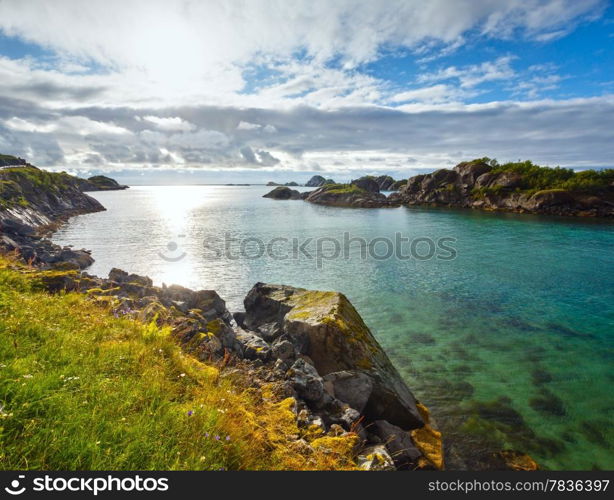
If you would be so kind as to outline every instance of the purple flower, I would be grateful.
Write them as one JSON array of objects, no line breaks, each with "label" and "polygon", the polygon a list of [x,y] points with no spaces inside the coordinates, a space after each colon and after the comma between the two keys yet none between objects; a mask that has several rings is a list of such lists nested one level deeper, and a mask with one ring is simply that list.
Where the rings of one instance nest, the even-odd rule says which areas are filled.
[{"label": "purple flower", "polygon": [[190,409],[187,413],[188,416],[192,416],[193,415],[193,411],[191,410]]},{"label": "purple flower", "polygon": [[226,441],[230,441],[230,436],[226,436]]},{"label": "purple flower", "polygon": [[216,435],[215,438],[215,440],[219,441],[220,440],[220,436],[218,435]]},{"label": "purple flower", "polygon": [[210,437],[210,435],[207,431],[207,433],[205,433],[205,437],[208,438]]}]

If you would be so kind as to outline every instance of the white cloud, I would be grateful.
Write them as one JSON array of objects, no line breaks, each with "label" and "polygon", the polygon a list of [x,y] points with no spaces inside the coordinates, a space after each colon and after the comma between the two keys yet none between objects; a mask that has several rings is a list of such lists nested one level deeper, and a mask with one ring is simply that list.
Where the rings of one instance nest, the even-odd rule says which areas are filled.
[{"label": "white cloud", "polygon": [[148,116],[144,116],[142,119],[155,125],[158,129],[162,130],[171,131],[191,131],[195,129],[195,125],[184,120],[178,117],[162,117],[150,115]]},{"label": "white cloud", "polygon": [[[605,4],[598,0],[510,0],[502,3],[490,0],[390,0],[386,2],[343,0],[300,0],[271,4],[269,0],[192,2],[151,0],[33,1],[0,0],[0,29],[7,35],[20,37],[55,53],[49,60],[0,58],[0,147],[44,165],[109,165],[145,168],[164,165],[184,168],[314,170],[397,169],[427,165],[440,166],[446,162],[485,154],[513,160],[519,155],[545,162],[579,166],[608,164],[613,156],[612,98],[537,102],[544,90],[553,89],[566,77],[550,66],[534,67],[523,72],[512,54],[472,65],[448,65],[413,76],[404,85],[387,81],[367,71],[362,64],[379,59],[384,49],[429,60],[454,52],[467,43],[492,38],[529,39],[544,42],[568,33],[578,23],[598,14]],[[498,102],[466,104],[468,98],[484,93],[494,81],[516,98],[531,99],[528,103]]]},{"label": "white cloud", "polygon": [[394,94],[390,99],[391,102],[396,103],[418,102],[427,103],[440,103],[453,101],[457,101],[473,94],[468,91],[464,91],[453,86],[442,84],[438,84],[433,86],[419,88]]},{"label": "white cloud", "polygon": [[420,75],[418,79],[421,82],[430,82],[452,80],[458,80],[462,88],[472,88],[483,83],[496,80],[504,80],[513,78],[516,74],[511,67],[511,62],[516,58],[512,56],[502,56],[493,61],[489,61],[479,64],[462,67],[451,66],[432,73],[425,73]]},{"label": "white cloud", "polygon": [[238,130],[253,130],[260,129],[262,126],[259,124],[257,124],[245,121],[240,121],[236,128]]}]

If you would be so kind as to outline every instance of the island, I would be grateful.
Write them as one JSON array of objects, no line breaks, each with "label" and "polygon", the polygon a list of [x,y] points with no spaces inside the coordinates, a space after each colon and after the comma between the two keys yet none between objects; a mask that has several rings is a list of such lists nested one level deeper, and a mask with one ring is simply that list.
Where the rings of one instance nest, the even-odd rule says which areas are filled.
[{"label": "island", "polygon": [[[558,167],[554,168],[538,166],[529,161],[500,164],[495,160],[486,157],[460,163],[452,169],[440,169],[428,174],[423,174],[390,184],[391,179],[369,176],[354,180],[347,184],[326,183],[316,190],[297,196],[279,199],[300,199],[317,204],[340,207],[359,208],[411,207],[418,206],[467,208],[491,211],[502,211],[531,214],[586,217],[614,217],[614,169],[576,171]],[[381,193],[382,187],[398,187],[398,191],[387,196]]]}]

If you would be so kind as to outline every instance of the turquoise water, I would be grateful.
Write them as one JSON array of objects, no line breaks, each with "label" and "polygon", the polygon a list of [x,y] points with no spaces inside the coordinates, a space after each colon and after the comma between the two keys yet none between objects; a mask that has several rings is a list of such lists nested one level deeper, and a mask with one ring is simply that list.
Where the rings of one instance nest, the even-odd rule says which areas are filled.
[{"label": "turquoise water", "polygon": [[[187,187],[136,187],[124,192],[94,193],[109,211],[76,217],[53,237],[56,242],[92,249],[96,262],[90,272],[105,276],[112,266],[151,276],[156,281],[217,290],[232,311],[241,309],[244,295],[256,281],[274,282],[309,288],[339,290],[349,297],[419,399],[427,403],[444,432],[452,466],[473,467],[480,453],[504,447],[527,451],[545,467],[556,469],[614,469],[614,223],[518,215],[430,209],[347,209],[317,206],[298,201],[277,201],[260,198],[269,187],[191,186]],[[361,259],[357,244],[347,257],[323,262],[320,270],[315,260],[303,256],[281,260],[265,256],[256,259],[257,243],[248,244],[249,255],[237,258],[215,258],[227,232],[233,239],[258,238],[266,242],[276,237],[299,238],[333,237],[343,241],[343,232],[368,239],[394,236],[397,231],[410,238],[455,238],[456,259]]]}]

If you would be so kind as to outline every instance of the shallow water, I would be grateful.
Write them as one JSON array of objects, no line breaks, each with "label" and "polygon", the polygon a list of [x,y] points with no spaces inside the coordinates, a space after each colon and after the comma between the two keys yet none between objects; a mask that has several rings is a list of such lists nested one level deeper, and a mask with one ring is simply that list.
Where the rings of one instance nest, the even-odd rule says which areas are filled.
[{"label": "shallow water", "polygon": [[[610,222],[432,209],[348,209],[316,206],[299,201],[277,201],[260,198],[271,188],[260,186],[186,186],[178,187],[134,187],[127,191],[93,193],[109,211],[76,217],[54,235],[54,242],[92,249],[96,261],[90,272],[103,276],[114,266],[151,277],[156,281],[217,290],[232,310],[240,310],[246,293],[256,281],[283,283],[307,288],[337,290],[347,294],[419,399],[430,407],[445,435],[451,456],[463,455],[471,467],[474,454],[502,447],[526,450],[543,466],[555,469],[614,468],[614,251],[614,225]],[[259,243],[252,241],[245,247],[247,255],[238,256],[239,240],[255,237],[267,244],[274,237],[298,238],[301,244],[308,238],[331,237],[343,242],[345,231],[353,237],[394,239],[397,231],[410,238],[455,238],[456,259],[361,259],[359,244],[352,245],[348,257],[318,262],[304,255],[284,260],[257,256]],[[218,257],[226,235],[234,239],[232,255]],[[375,247],[380,256],[387,250],[382,242]],[[292,248],[277,242],[276,253]],[[322,249],[329,256],[333,244],[328,241]],[[427,254],[428,244],[417,247],[421,256]],[[453,464],[462,467],[462,460],[451,459]],[[450,254],[437,250],[439,258]],[[314,253],[315,243],[307,246]]]}]

